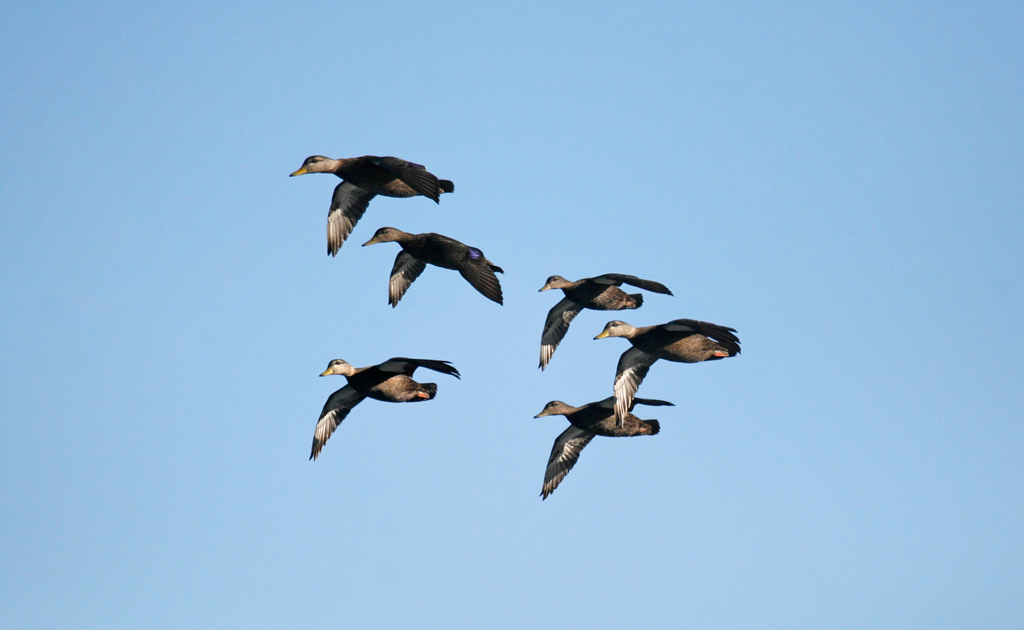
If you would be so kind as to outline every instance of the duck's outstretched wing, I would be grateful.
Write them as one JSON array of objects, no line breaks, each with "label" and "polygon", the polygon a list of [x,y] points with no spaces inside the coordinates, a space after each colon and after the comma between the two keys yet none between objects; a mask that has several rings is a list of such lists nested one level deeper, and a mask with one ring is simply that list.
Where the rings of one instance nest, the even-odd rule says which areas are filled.
[{"label": "duck's outstretched wing", "polygon": [[[633,403],[633,407],[638,404],[650,406],[676,406],[672,402],[655,399],[634,398]],[[630,410],[632,412],[632,406]]]},{"label": "duck's outstretched wing", "polygon": [[394,157],[379,157],[370,159],[371,162],[391,172],[399,179],[418,193],[433,200],[438,204],[441,190],[438,178],[426,170],[424,166]]},{"label": "duck's outstretched wing", "polygon": [[348,384],[332,394],[326,402],[314,431],[310,460],[316,460],[326,442],[353,408],[366,397]]},{"label": "duck's outstretched wing", "polygon": [[394,308],[414,281],[424,270],[426,266],[425,262],[402,250],[397,256],[391,274],[389,284],[389,304]]},{"label": "duck's outstretched wing", "polygon": [[662,294],[673,295],[667,287],[660,283],[653,281],[642,279],[635,276],[623,274],[604,274],[591,279],[591,281],[601,284],[606,284],[618,286],[624,283],[643,289]]},{"label": "duck's outstretched wing", "polygon": [[618,363],[614,382],[615,414],[618,424],[622,426],[624,418],[634,405],[634,397],[637,390],[648,373],[650,366],[658,359],[635,348],[631,348],[621,355]]},{"label": "duck's outstretched wing", "polygon": [[[634,398],[629,410],[631,413],[636,405],[661,406],[675,406],[674,403],[656,399]],[[600,406],[613,411],[615,404],[615,397],[613,396],[602,400],[597,403]]]},{"label": "duck's outstretched wing", "polygon": [[741,353],[739,338],[734,334],[736,330],[731,328],[697,320],[687,319],[677,319],[657,327],[674,334],[678,334],[680,338],[692,334],[700,334],[715,341],[728,351],[730,357]]},{"label": "duck's outstretched wing", "polygon": [[386,372],[401,373],[411,377],[417,368],[421,367],[445,374],[451,375],[461,380],[461,376],[457,369],[453,367],[449,361],[422,359],[417,359],[401,357],[394,357],[376,366],[380,370]]},{"label": "duck's outstretched wing", "polygon": [[547,465],[541,495],[545,500],[557,487],[562,480],[575,465],[584,447],[594,438],[595,434],[571,425],[556,438]]},{"label": "duck's outstretched wing", "polygon": [[[500,271],[502,270],[488,261],[481,250],[466,245],[467,257],[466,261],[458,261],[456,265],[459,272],[476,290],[489,299],[503,305],[503,297],[500,284],[495,274],[495,270]],[[446,250],[446,256],[450,253]]]},{"label": "duck's outstretched wing", "polygon": [[368,204],[376,194],[344,181],[335,188],[328,217],[327,228],[328,254],[332,256],[336,255],[338,251],[368,207]]},{"label": "duck's outstretched wing", "polygon": [[544,370],[567,331],[571,322],[579,313],[583,309],[576,303],[566,296],[549,311],[546,319],[542,335],[539,367]]}]

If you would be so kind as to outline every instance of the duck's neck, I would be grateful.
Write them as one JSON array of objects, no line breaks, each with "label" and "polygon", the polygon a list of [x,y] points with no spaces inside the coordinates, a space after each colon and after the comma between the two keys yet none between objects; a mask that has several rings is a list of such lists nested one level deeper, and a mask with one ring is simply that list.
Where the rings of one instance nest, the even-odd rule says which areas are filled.
[{"label": "duck's neck", "polygon": [[335,368],[335,373],[345,376],[347,378],[351,377],[360,371],[366,368],[358,369],[351,365],[347,365],[339,368]]},{"label": "duck's neck", "polygon": [[570,416],[578,412],[581,408],[574,407],[570,405],[564,403],[558,407],[557,413],[564,416],[568,418]]},{"label": "duck's neck", "polygon": [[627,335],[623,335],[628,339],[632,339],[637,337],[649,331],[653,330],[657,326],[647,326],[638,328],[636,327],[632,327]]},{"label": "duck's neck", "polygon": [[578,280],[574,282],[568,282],[567,280],[565,285],[560,287],[567,296],[569,292],[578,288],[584,284],[585,280]]},{"label": "duck's neck", "polygon": [[346,169],[347,165],[346,164],[347,160],[341,159],[328,159],[315,163],[315,170],[311,169],[311,172],[324,173],[332,173],[340,176]]}]

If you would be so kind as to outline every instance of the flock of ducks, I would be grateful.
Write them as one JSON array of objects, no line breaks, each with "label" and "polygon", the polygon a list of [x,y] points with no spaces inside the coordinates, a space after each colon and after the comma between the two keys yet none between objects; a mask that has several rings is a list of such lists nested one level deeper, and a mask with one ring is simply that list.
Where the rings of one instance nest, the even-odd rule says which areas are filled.
[{"label": "flock of ducks", "polygon": [[[674,406],[672,402],[634,397],[651,366],[660,359],[673,362],[692,363],[722,359],[741,353],[735,329],[690,319],[677,319],[661,325],[636,327],[619,320],[610,321],[596,338],[623,337],[632,345],[619,358],[611,397],[576,408],[561,401],[550,401],[536,417],[564,415],[571,425],[556,438],[546,468],[541,495],[546,500],[574,466],[582,450],[595,436],[622,437],[659,434],[658,420],[643,420],[632,414],[635,405]],[[424,196],[439,204],[441,194],[454,192],[453,182],[436,178],[424,166],[393,157],[365,156],[338,160],[317,155],[309,157],[292,176],[314,173],[332,173],[342,179],[334,191],[327,221],[327,254],[335,256],[376,195],[403,197]],[[397,357],[373,366],[357,368],[342,360],[334,358],[320,376],[344,375],[349,383],[328,397],[315,428],[310,459],[316,460],[326,442],[351,410],[367,397],[386,402],[417,402],[434,399],[438,387],[433,383],[419,383],[411,377],[419,367],[460,378],[459,371],[446,361]],[[503,305],[503,295],[496,273],[504,273],[477,248],[436,233],[410,234],[392,227],[381,227],[364,246],[395,241],[401,246],[389,279],[389,304],[394,308],[427,265],[458,271],[474,289],[490,300]],[[628,294],[619,288],[624,284],[671,297],[672,293],[664,284],[624,274],[606,274],[573,282],[557,275],[549,277],[540,291],[561,289],[565,297],[549,310],[542,332],[539,369],[545,369],[568,330],[571,321],[584,309],[611,311],[641,308],[643,294]]]}]

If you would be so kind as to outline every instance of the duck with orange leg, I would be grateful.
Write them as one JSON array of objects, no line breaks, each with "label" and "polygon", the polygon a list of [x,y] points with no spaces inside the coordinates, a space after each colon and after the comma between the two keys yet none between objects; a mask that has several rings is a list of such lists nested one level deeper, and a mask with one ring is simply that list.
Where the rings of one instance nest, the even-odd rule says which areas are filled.
[{"label": "duck with orange leg", "polygon": [[334,359],[320,376],[343,375],[349,381],[346,386],[334,392],[327,400],[315,428],[310,459],[315,460],[326,442],[352,409],[367,397],[386,402],[417,402],[434,399],[438,386],[434,383],[419,383],[411,378],[416,369],[421,367],[460,378],[459,372],[447,361],[396,357],[374,366],[356,368],[342,359]]},{"label": "duck with orange leg", "polygon": [[693,363],[726,358],[740,354],[740,343],[734,329],[697,320],[679,319],[660,325],[637,328],[618,320],[608,322],[603,331],[594,338],[623,337],[630,341],[633,347],[623,353],[618,361],[614,383],[615,413],[620,425],[627,414],[636,392],[654,362],[660,359],[676,362]]}]

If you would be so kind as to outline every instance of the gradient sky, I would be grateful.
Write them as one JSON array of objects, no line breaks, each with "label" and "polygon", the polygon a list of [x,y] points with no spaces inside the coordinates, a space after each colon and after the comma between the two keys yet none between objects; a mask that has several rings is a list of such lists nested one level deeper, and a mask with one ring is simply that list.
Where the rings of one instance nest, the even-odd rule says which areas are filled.
[{"label": "gradient sky", "polygon": [[[0,375],[0,627],[48,628],[1007,628],[1024,626],[1024,71],[1024,7],[1019,3],[628,3],[286,3],[232,5],[75,3],[10,4],[0,25]],[[551,442],[568,424],[560,417],[532,419],[553,398],[578,405],[608,397],[624,339],[591,340],[611,318],[645,326],[681,317],[737,328],[744,353],[725,362],[654,365],[639,395],[677,403],[638,414],[663,423],[658,436],[594,440],[550,499],[538,498]],[[456,183],[443,200],[376,198],[337,258],[325,256],[325,222],[334,176],[287,177],[310,156],[398,155]],[[409,406],[366,400],[348,416],[315,463],[306,459],[323,402],[345,379],[316,377],[334,357],[364,367],[396,355],[451,360],[464,378],[417,372],[440,387],[436,400]],[[395,310],[387,306],[387,278],[398,246],[358,247],[380,226],[445,234],[480,248],[503,269],[504,307],[488,302],[453,272],[429,267]],[[610,272],[633,274],[669,285],[675,297],[648,294],[640,311],[581,313],[545,372],[536,369],[543,318],[561,295],[536,292],[552,273],[574,279]]]}]

